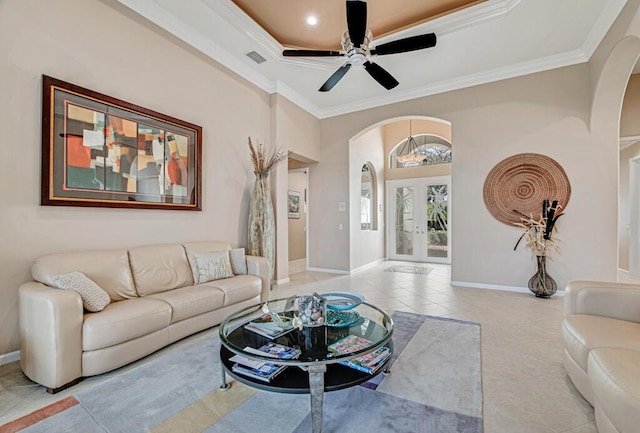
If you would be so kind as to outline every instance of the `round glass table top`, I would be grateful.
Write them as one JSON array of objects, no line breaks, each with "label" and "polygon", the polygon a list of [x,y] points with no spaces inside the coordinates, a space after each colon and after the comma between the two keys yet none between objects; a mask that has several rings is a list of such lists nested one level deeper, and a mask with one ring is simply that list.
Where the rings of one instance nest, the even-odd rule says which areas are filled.
[{"label": "round glass table top", "polygon": [[[250,349],[257,349],[271,342],[299,350],[300,354],[294,359],[277,359],[278,364],[303,366],[308,365],[331,364],[352,359],[375,350],[389,343],[393,332],[393,321],[387,313],[371,304],[364,302],[348,310],[338,310],[326,309],[324,324],[320,326],[297,328],[291,324],[297,322],[293,320],[298,314],[297,296],[289,298],[277,299],[243,309],[228,316],[220,325],[219,332],[223,345],[231,351],[246,357],[263,361],[274,361],[273,357]],[[360,344],[347,344],[352,341]]]}]

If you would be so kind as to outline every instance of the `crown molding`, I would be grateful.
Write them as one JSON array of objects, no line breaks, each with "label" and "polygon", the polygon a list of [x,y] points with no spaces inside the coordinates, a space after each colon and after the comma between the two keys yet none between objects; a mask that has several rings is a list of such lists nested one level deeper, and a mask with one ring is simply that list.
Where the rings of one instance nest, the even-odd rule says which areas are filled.
[{"label": "crown molding", "polygon": [[[492,2],[488,1],[475,5],[452,14],[446,15],[424,23],[411,29],[407,29],[407,31],[416,29],[420,30],[416,34],[423,33],[424,30],[435,32],[440,36],[449,33],[478,24],[482,22],[508,13],[523,0],[497,0]],[[404,36],[399,33],[395,33],[394,39],[399,36]]]},{"label": "crown molding", "polygon": [[276,88],[275,92],[282,96],[286,98],[290,101],[319,119],[323,119],[323,114],[321,110],[307,99],[281,81],[277,80],[275,88]]},{"label": "crown molding", "polygon": [[261,27],[242,10],[230,0],[199,0],[205,5],[250,38],[262,48],[271,59],[283,64],[292,64],[329,70],[335,68],[344,63],[344,59],[340,58],[298,58],[282,57],[282,51],[287,48],[282,45],[265,30]]},{"label": "crown molding", "polygon": [[[587,62],[628,0],[609,0],[588,34],[580,49],[534,60],[435,83],[419,88],[360,100],[323,110],[281,81],[269,78],[254,69],[252,65],[232,54],[223,47],[212,41],[166,10],[153,0],[116,0],[195,48],[269,94],[278,93],[320,119],[418,98],[561,67]],[[261,55],[279,63],[333,70],[344,62],[342,58],[311,59],[282,57],[284,47],[256,23],[230,0],[200,0],[200,2],[249,37],[265,51]],[[491,0],[462,10],[376,40],[379,43],[430,31],[436,32],[440,35],[471,26],[508,13],[523,0]]]},{"label": "crown molding", "polygon": [[416,89],[360,100],[358,102],[337,106],[329,110],[323,110],[319,113],[321,119],[391,104],[432,95],[516,77],[586,62],[588,58],[581,49],[569,52],[504,67],[469,75],[455,79],[438,82]]},{"label": "crown molding", "polygon": [[592,27],[582,46],[582,50],[589,59],[591,57],[617,17],[627,2],[627,0],[609,0],[593,26]]},{"label": "crown molding", "polygon": [[[271,58],[283,64],[291,64],[300,65],[322,69],[334,69],[344,63],[344,59],[340,58],[300,58],[282,57],[282,51],[287,48],[281,44],[230,0],[200,0],[204,4],[249,37],[266,51]],[[448,33],[477,24],[481,22],[508,13],[523,0],[495,0],[481,3],[454,13],[434,19],[375,40],[378,44],[401,38],[428,32],[436,32],[439,36]]]},{"label": "crown molding", "polygon": [[174,15],[170,13],[152,0],[116,0],[142,16],[185,42],[242,77],[258,87],[270,93],[275,92],[275,83],[249,66],[231,54],[224,48],[204,36],[185,23]]}]

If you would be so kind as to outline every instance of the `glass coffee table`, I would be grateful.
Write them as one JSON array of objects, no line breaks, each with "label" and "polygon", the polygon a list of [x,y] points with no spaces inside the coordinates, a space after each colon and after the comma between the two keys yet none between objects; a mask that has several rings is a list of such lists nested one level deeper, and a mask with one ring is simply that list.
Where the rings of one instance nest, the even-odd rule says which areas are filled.
[{"label": "glass coffee table", "polygon": [[[312,433],[322,432],[322,413],[324,392],[339,390],[363,383],[380,373],[387,370],[391,355],[386,359],[382,365],[371,374],[340,364],[341,361],[348,361],[387,346],[393,354],[393,344],[391,339],[393,331],[393,322],[390,316],[382,310],[366,302],[363,302],[349,310],[326,310],[326,325],[314,327],[306,327],[301,330],[295,329],[275,339],[265,337],[245,328],[245,325],[264,316],[263,304],[255,305],[232,314],[223,321],[219,329],[221,340],[220,356],[222,364],[222,389],[226,389],[230,386],[225,378],[227,374],[240,382],[259,389],[273,392],[310,394]],[[230,360],[235,354],[254,360],[288,366],[283,371],[269,381],[263,381],[233,371],[234,361]],[[276,359],[258,354],[246,348],[258,349],[269,342],[273,342],[300,350],[300,355],[294,359]],[[369,346],[346,354],[335,354],[328,351],[328,346],[350,335],[361,337],[371,343]],[[293,318],[297,311],[293,309],[292,298],[267,301],[268,309],[282,318]]]}]

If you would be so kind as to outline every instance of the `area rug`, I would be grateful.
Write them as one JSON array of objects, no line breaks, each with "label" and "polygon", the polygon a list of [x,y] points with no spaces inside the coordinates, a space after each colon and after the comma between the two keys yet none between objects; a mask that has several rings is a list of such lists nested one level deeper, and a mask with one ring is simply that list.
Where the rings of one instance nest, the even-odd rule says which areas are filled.
[{"label": "area rug", "polygon": [[[311,431],[309,394],[281,394],[257,390],[235,381],[227,392],[217,389],[220,383],[219,340],[217,336],[211,336],[167,354],[67,398],[62,410],[20,431],[27,433],[44,433],[69,432],[98,433],[176,432],[185,433],[306,433]],[[390,375],[380,375],[363,385],[324,394],[323,433],[357,433],[367,431],[403,433],[482,433],[482,394],[480,352],[480,324],[401,312],[394,315],[394,351]]]},{"label": "area rug", "polygon": [[401,265],[395,265],[385,269],[385,272],[393,272],[406,273],[426,275],[430,273],[434,269],[430,267],[415,266]]}]

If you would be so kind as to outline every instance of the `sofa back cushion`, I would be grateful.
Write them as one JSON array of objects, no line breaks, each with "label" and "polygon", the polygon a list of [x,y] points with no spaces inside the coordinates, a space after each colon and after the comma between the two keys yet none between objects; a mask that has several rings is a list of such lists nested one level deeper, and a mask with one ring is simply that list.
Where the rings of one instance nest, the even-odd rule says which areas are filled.
[{"label": "sofa back cushion", "polygon": [[194,241],[192,242],[183,243],[183,246],[186,253],[191,270],[192,276],[194,283],[199,282],[199,272],[196,260],[197,255],[203,255],[209,253],[221,251],[226,251],[231,249],[231,245],[227,242],[211,241]]},{"label": "sofa back cushion", "polygon": [[194,284],[191,270],[183,246],[179,244],[159,244],[155,245],[142,246],[129,249],[129,257],[137,294],[143,296],[192,285]]},{"label": "sofa back cushion", "polygon": [[31,273],[34,280],[55,288],[53,277],[77,271],[85,275],[107,292],[112,301],[117,301],[137,297],[134,282],[130,268],[127,250],[119,249],[115,250],[98,250],[74,252],[51,254],[36,258],[31,269]]}]

